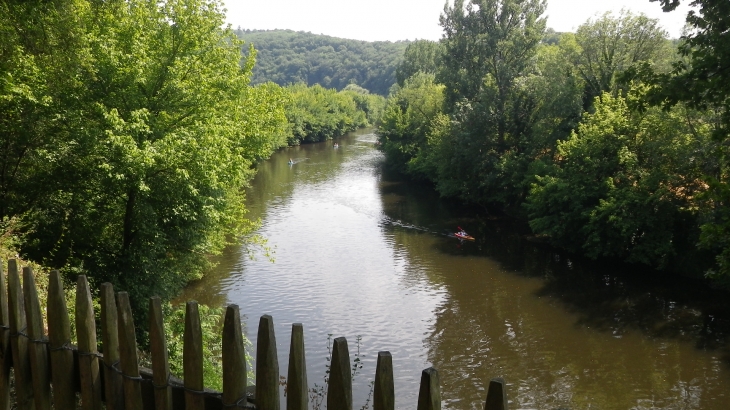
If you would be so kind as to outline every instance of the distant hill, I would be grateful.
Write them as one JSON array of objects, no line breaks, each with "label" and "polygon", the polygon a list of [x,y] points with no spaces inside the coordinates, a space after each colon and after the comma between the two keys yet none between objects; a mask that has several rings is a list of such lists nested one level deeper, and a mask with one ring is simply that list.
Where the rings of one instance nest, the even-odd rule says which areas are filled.
[{"label": "distant hill", "polygon": [[346,39],[289,30],[273,30],[259,31],[238,29],[235,34],[248,43],[253,43],[257,53],[257,61],[254,70],[253,83],[271,81],[281,85],[304,82],[308,85],[320,84],[325,87],[340,90],[353,82],[375,94],[387,95],[389,89],[396,81],[395,72],[409,41],[391,42],[370,42]]}]

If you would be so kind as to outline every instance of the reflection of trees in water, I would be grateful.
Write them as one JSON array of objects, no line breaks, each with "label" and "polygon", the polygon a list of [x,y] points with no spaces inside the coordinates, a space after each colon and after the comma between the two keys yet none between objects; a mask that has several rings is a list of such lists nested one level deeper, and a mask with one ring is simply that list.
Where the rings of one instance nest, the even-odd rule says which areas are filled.
[{"label": "reflection of trees in water", "polygon": [[558,391],[569,392],[573,390],[569,372],[559,372],[562,360],[567,354],[553,349],[554,344],[547,342],[549,329],[531,307],[523,306],[529,296],[515,294],[513,286],[534,287],[534,281],[500,282],[453,283],[445,278],[449,296],[440,307],[431,332],[424,341],[429,350],[429,359],[441,373],[443,387],[442,395],[452,408],[470,408],[484,400],[486,387],[490,378],[502,375],[507,380],[510,397],[518,402],[521,407],[545,408],[546,404],[557,404],[547,399],[553,392],[553,385],[561,385]]},{"label": "reflection of trees in water", "polygon": [[527,242],[522,235],[513,234],[509,226],[492,226],[486,223],[484,229],[492,233],[485,236],[487,242],[484,247],[487,255],[496,259],[506,268],[518,271],[523,275],[545,278],[544,284],[535,296],[554,298],[562,302],[563,306],[580,317],[577,324],[618,335],[630,330],[638,330],[653,338],[669,338],[692,342],[697,348],[727,350],[730,333],[730,307],[727,302],[728,292],[719,290],[713,290],[700,281],[668,274],[637,266],[618,264],[607,261],[589,261],[576,257],[568,256],[547,246]]},{"label": "reflection of trees in water", "polygon": [[[725,293],[712,291],[697,282],[634,268],[571,258],[546,246],[526,241],[525,235],[507,224],[489,221],[470,228],[479,241],[470,247],[443,240],[423,241],[420,235],[405,229],[393,237],[407,260],[417,262],[419,272],[445,291],[445,299],[436,309],[431,333],[424,340],[430,361],[440,371],[443,397],[447,408],[471,409],[482,405],[489,379],[498,375],[506,378],[511,399],[520,407],[535,408],[664,408],[723,408],[715,399],[721,397],[730,381],[725,361],[729,320],[724,301]],[[445,229],[464,220],[453,217],[460,212],[443,205],[398,184],[391,184],[382,189],[386,216],[401,222]],[[717,352],[714,356],[702,354],[707,348]]]},{"label": "reflection of trees in water", "polygon": [[650,338],[666,338],[689,342],[698,348],[725,351],[730,333],[730,313],[726,301],[727,293],[712,290],[695,281],[682,278],[667,278],[652,272],[639,272],[627,270],[619,272],[593,265],[575,264],[573,269],[553,269],[551,275],[537,295],[555,298],[561,301],[567,309],[579,315],[578,324],[590,327],[619,336],[629,331],[639,331]]}]

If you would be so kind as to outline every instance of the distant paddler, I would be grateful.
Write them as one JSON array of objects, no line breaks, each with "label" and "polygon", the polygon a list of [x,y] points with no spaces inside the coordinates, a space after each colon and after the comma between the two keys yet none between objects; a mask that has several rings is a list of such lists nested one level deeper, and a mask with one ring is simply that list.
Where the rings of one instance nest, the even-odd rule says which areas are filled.
[{"label": "distant paddler", "polygon": [[453,235],[462,240],[466,240],[473,241],[475,240],[475,238],[469,235],[464,229],[459,226],[457,232]]}]

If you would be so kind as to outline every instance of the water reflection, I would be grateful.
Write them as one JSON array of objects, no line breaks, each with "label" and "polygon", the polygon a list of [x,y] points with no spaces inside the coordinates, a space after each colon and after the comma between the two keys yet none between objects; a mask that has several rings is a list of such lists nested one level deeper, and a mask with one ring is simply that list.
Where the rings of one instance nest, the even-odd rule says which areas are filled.
[{"label": "water reflection", "polygon": [[[445,262],[432,267],[435,272],[449,272],[436,278],[446,287],[448,298],[438,307],[434,328],[426,340],[430,361],[448,376],[443,378],[443,397],[451,408],[478,408],[490,377],[503,376],[509,381],[513,404],[518,408],[726,408],[729,401],[722,387],[728,384],[727,353],[728,320],[717,317],[728,318],[726,293],[713,291],[690,280],[637,271],[629,267],[607,267],[566,257],[546,247],[527,242],[509,226],[492,221],[477,222],[471,227],[481,239],[473,248],[457,248],[440,243],[436,248],[441,255],[462,255],[457,265],[442,257],[433,260]],[[403,196],[413,203],[426,203],[413,189],[404,189]],[[434,251],[409,244],[412,258]]]},{"label": "water reflection", "polygon": [[[420,371],[432,364],[439,369],[445,409],[481,409],[490,377],[505,377],[513,408],[631,409],[726,409],[730,403],[727,340],[730,322],[725,293],[710,290],[690,281],[587,262],[529,241],[511,224],[485,217],[466,217],[479,214],[441,199],[427,187],[405,182],[380,170],[381,156],[373,149],[374,135],[363,133],[342,139],[337,150],[326,144],[307,145],[284,151],[261,165],[247,197],[251,216],[262,220],[261,231],[276,252],[273,265],[261,256],[252,261],[244,249],[232,248],[219,258],[219,267],[182,297],[216,305],[238,303],[249,329],[255,329],[259,315],[268,313],[274,316],[279,344],[280,363],[287,363],[290,323],[304,322],[310,384],[321,383],[327,357],[326,335],[347,336],[353,352],[355,335],[362,335],[363,373],[356,377],[355,407],[365,403],[378,349],[393,352],[397,408],[415,409]],[[447,235],[460,225],[477,238],[475,243],[462,243]]]}]

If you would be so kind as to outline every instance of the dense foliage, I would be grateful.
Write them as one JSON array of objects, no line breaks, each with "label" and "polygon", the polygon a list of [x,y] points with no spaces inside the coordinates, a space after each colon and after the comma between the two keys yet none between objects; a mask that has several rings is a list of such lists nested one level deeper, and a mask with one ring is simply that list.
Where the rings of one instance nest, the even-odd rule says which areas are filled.
[{"label": "dense foliage", "polygon": [[381,96],[371,94],[366,90],[353,84],[338,92],[333,89],[327,89],[319,85],[308,87],[303,84],[297,84],[286,87],[289,97],[286,106],[286,116],[292,129],[288,139],[289,145],[297,145],[303,142],[318,142],[328,140],[345,134],[358,128],[374,124],[380,116],[385,99]]},{"label": "dense foliage", "polygon": [[702,180],[702,170],[708,163],[708,120],[699,113],[679,106],[667,112],[654,107],[642,112],[630,108],[632,99],[641,98],[639,90],[631,90],[626,98],[604,94],[594,102],[593,113],[586,113],[578,127],[567,140],[559,141],[553,172],[537,179],[526,205],[533,230],[550,236],[553,241],[572,251],[584,253],[591,257],[606,256],[663,267],[674,260],[677,244],[688,245],[682,238],[697,236],[697,213],[703,204],[696,196],[707,187]]},{"label": "dense foliage", "polygon": [[381,148],[386,154],[387,160],[391,166],[415,176],[421,175],[431,177],[435,176],[433,170],[426,170],[421,167],[434,163],[425,157],[437,151],[438,140],[433,129],[448,119],[441,111],[444,100],[444,86],[436,83],[433,74],[419,72],[406,79],[402,88],[398,87],[388,99],[379,130],[379,137],[381,144]]},{"label": "dense foliage", "polygon": [[443,57],[444,49],[443,44],[427,40],[418,40],[409,44],[404,51],[403,59],[396,69],[396,76],[397,84],[402,87],[407,79],[419,72],[436,74],[438,72],[441,61]]},{"label": "dense foliage", "polygon": [[245,218],[242,188],[251,174],[251,165],[286,143],[288,129],[283,109],[287,92],[273,83],[249,86],[255,53],[242,60],[241,43],[231,30],[222,29],[224,16],[219,2],[199,0],[169,0],[162,3],[139,0],[119,0],[100,3],[86,0],[61,0],[49,2],[0,2],[0,177],[0,218],[19,217],[20,248],[25,255],[52,268],[64,268],[67,272],[87,274],[93,283],[109,281],[128,292],[138,312],[143,310],[149,295],[171,296],[206,266],[208,254],[251,231],[252,223]]},{"label": "dense foliage", "polygon": [[370,42],[337,38],[323,35],[287,30],[254,31],[237,29],[236,34],[243,40],[254,45],[257,53],[257,63],[254,69],[253,84],[271,81],[282,86],[299,83],[310,85],[318,84],[326,88],[341,90],[351,84],[355,84],[375,94],[387,95],[389,89],[396,81],[395,71],[409,42]]},{"label": "dense foliage", "polygon": [[[696,8],[688,13],[687,22],[692,29],[684,36],[679,48],[682,59],[674,63],[671,73],[660,73],[650,70],[651,75],[642,77],[657,86],[650,101],[662,104],[665,108],[683,102],[694,108],[716,112],[719,117],[713,122],[712,137],[716,144],[713,158],[716,165],[711,172],[705,173],[705,179],[710,188],[707,194],[708,203],[711,207],[702,226],[701,246],[717,253],[717,267],[709,272],[711,276],[730,282],[730,159],[727,144],[730,139],[730,51],[730,3],[723,0],[693,0],[688,3]],[[666,11],[676,9],[680,0],[658,0]]]},{"label": "dense foliage", "polygon": [[[402,78],[389,97],[378,134],[389,164],[412,176],[432,181],[441,194],[509,213],[528,222],[535,233],[558,246],[596,258],[607,257],[663,268],[686,269],[689,259],[701,257],[696,248],[700,242],[718,255],[718,268],[710,273],[730,274],[730,217],[726,146],[730,102],[727,56],[728,3],[715,0],[694,0],[699,9],[687,18],[695,29],[680,41],[670,41],[655,20],[625,12],[600,16],[581,25],[575,33],[559,33],[545,29],[544,0],[457,0],[440,16],[445,37],[438,43],[412,43],[398,71]],[[661,0],[670,9],[677,1]]]}]

